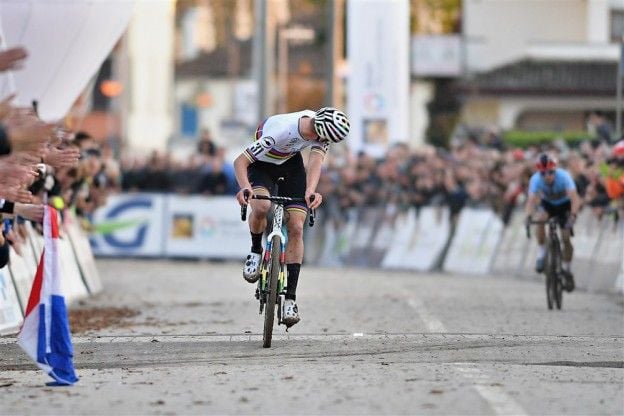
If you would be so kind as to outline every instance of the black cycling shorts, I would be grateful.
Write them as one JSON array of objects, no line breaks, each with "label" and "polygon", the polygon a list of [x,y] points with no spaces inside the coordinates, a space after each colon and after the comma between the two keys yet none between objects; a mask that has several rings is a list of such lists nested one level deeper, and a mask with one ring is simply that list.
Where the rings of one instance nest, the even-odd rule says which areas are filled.
[{"label": "black cycling shorts", "polygon": [[553,217],[557,217],[560,226],[563,228],[566,224],[571,211],[571,200],[558,205],[553,204],[545,200],[542,200],[540,205],[548,214],[549,218]]},{"label": "black cycling shorts", "polygon": [[[293,198],[304,198],[306,186],[306,173],[301,154],[299,153],[280,165],[259,161],[254,162],[248,166],[248,178],[254,190],[259,187],[267,189],[273,195],[273,190],[278,178],[283,177],[284,181],[280,182],[278,191],[278,195]],[[302,210],[307,214],[307,208],[305,203],[294,203],[285,205],[286,210]]]}]

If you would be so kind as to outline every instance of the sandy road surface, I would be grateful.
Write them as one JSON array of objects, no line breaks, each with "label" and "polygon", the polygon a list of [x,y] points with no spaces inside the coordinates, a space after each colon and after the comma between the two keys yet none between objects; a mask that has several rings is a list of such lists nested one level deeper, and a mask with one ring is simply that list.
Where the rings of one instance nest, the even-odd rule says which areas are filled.
[{"label": "sandy road surface", "polygon": [[73,308],[84,313],[74,327],[81,331],[74,334],[75,362],[81,381],[70,388],[46,387],[47,378],[34,368],[10,337],[0,338],[0,414],[221,414],[225,413],[364,414],[624,414],[624,309],[620,297],[576,292],[564,297],[564,311],[546,311],[543,284],[498,277],[473,277],[368,271],[303,268],[298,301],[303,321],[286,333],[282,327],[276,329],[272,349],[261,349],[262,322],[251,287],[241,279],[239,265],[227,263],[103,260],[98,262],[106,292]]}]

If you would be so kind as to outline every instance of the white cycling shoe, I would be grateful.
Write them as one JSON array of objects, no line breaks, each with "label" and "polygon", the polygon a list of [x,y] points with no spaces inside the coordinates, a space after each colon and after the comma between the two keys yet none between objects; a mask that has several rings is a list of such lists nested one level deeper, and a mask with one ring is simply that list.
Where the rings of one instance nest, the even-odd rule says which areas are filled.
[{"label": "white cycling shoe", "polygon": [[247,257],[244,265],[243,272],[243,276],[246,281],[250,283],[254,283],[258,281],[260,274],[261,254],[251,252]]},{"label": "white cycling shoe", "polygon": [[298,314],[298,308],[294,300],[286,299],[284,302],[282,321],[287,327],[291,327],[300,321],[300,318]]}]

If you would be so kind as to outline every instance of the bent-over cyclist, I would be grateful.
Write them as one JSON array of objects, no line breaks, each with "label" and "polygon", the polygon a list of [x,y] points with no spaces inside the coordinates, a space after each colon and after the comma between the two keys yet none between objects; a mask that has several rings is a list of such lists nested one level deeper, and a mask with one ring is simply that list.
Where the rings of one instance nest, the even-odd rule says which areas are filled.
[{"label": "bent-over cyclist", "polygon": [[[571,263],[573,256],[573,247],[571,243],[571,235],[573,226],[580,208],[580,202],[574,181],[568,171],[557,167],[557,161],[547,154],[540,154],[535,166],[537,171],[530,178],[527,202],[525,209],[527,225],[533,220],[544,221],[556,216],[561,227],[561,235],[563,242],[562,269],[566,281],[565,288],[570,293],[574,288],[574,281],[571,269]],[[546,237],[544,224],[539,224],[536,233],[538,245],[538,253],[536,261],[536,271],[541,274],[544,270],[545,257],[547,249],[545,243]]]},{"label": "bent-over cyclist", "polygon": [[[252,210],[248,221],[250,229],[252,245],[243,267],[243,276],[249,283],[255,283],[259,277],[262,253],[262,237],[267,224],[267,215],[271,206],[270,201],[253,199],[245,196],[245,191],[250,195],[269,195],[278,178],[284,178],[279,187],[279,196],[298,198],[304,198],[309,208],[316,208],[322,203],[322,196],[316,192],[321,173],[321,167],[330,144],[340,142],[347,137],[350,127],[349,120],[343,112],[331,107],[324,107],[317,111],[307,110],[268,117],[257,128],[254,141],[234,161],[235,174],[240,190],[236,196],[241,205],[251,204]],[[288,326],[296,324],[300,320],[296,303],[296,290],[304,252],[303,237],[303,228],[308,209],[302,204],[295,203],[284,206],[288,214],[287,224],[288,236],[286,251],[287,281],[283,321]],[[307,170],[304,166],[301,151],[310,148]]]}]

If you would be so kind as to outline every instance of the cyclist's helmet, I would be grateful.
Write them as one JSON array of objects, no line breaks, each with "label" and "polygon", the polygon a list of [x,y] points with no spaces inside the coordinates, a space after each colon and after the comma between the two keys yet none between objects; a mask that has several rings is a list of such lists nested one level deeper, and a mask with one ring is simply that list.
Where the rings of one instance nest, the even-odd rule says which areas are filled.
[{"label": "cyclist's helmet", "polygon": [[332,107],[323,107],[316,112],[314,119],[314,129],[316,133],[322,141],[330,141],[336,143],[340,142],[346,138],[350,129],[350,123],[345,113]]},{"label": "cyclist's helmet", "polygon": [[550,170],[554,170],[557,166],[557,161],[546,153],[544,153],[539,156],[536,162],[536,169],[540,172],[545,172]]},{"label": "cyclist's helmet", "polygon": [[621,140],[615,144],[612,150],[612,155],[615,157],[624,157],[624,140]]}]

